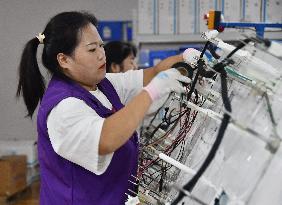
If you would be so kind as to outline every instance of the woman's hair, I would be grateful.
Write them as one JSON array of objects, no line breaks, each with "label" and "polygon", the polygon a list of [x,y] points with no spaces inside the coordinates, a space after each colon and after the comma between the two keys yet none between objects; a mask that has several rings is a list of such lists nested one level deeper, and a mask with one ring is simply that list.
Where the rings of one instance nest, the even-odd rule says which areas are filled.
[{"label": "woman's hair", "polygon": [[134,57],[136,57],[137,51],[135,46],[134,45],[127,42],[117,41],[111,41],[104,46],[106,58],[106,72],[112,73],[111,67],[112,63],[114,63],[120,65],[122,64],[123,60],[127,58],[130,54],[133,54]]},{"label": "woman's hair", "polygon": [[[63,72],[59,65],[57,58],[57,53],[63,53],[70,56],[72,55],[81,38],[81,30],[90,23],[97,27],[97,20],[95,16],[86,12],[81,12],[73,11],[71,12],[65,12],[58,14],[51,19],[42,33],[45,37],[43,41],[44,46],[42,56],[42,60],[44,67],[46,67],[50,73],[66,79],[68,78]],[[40,43],[39,38],[35,37],[26,43],[22,54],[19,69],[19,79],[17,91],[17,97],[22,95],[27,108],[28,114],[26,115],[32,118],[32,116],[39,102],[42,98],[45,90],[45,82],[44,78],[41,74],[38,65],[36,55],[38,46]]]}]

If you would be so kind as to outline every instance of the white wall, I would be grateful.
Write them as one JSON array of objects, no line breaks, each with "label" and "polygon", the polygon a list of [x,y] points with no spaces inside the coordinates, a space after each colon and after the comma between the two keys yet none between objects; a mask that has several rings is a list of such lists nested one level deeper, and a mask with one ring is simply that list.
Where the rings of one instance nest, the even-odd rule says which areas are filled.
[{"label": "white wall", "polygon": [[17,69],[24,44],[30,39],[42,31],[49,19],[56,14],[63,11],[78,10],[86,10],[94,13],[97,18],[101,20],[132,20],[132,9],[137,9],[137,0],[0,0],[0,63],[0,139],[32,139],[36,138],[36,118],[34,118],[33,122],[27,118],[24,118],[26,111],[22,100],[17,101],[15,97],[17,86]]}]

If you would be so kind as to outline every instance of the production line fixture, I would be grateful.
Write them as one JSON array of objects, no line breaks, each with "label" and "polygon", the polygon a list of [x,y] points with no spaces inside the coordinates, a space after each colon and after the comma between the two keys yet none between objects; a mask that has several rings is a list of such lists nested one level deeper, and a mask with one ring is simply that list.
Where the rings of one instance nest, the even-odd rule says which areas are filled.
[{"label": "production line fixture", "polygon": [[[139,164],[137,176],[133,176],[129,183],[134,183],[139,191],[128,190],[127,194],[129,198],[126,204],[150,204],[223,205],[260,205],[265,204],[280,205],[282,200],[282,186],[279,179],[282,172],[282,150],[281,146],[282,126],[281,118],[282,114],[282,85],[281,80],[282,74],[281,45],[272,42],[257,36],[247,36],[236,46],[230,45],[217,38],[218,31],[207,31],[202,36],[207,42],[200,56],[195,59],[195,63],[187,68],[192,69],[193,76],[191,84],[185,85],[187,91],[180,95],[171,93],[161,107],[150,120],[149,124],[142,128],[140,140],[140,149]],[[208,61],[204,57],[204,52],[210,52],[214,57]],[[187,73],[191,73],[190,69]]]}]

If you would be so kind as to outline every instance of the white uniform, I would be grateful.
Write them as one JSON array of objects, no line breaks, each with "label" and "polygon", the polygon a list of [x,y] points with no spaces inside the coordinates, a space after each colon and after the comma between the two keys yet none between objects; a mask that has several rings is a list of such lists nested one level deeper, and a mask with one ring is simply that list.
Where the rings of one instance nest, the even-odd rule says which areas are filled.
[{"label": "white uniform", "polygon": [[[48,133],[54,150],[57,154],[68,160],[77,164],[98,175],[102,174],[105,172],[111,161],[113,153],[105,155],[98,155],[98,149],[101,130],[105,119],[101,117],[83,101],[72,96],[61,101],[57,106],[53,108],[48,117],[47,122]],[[122,103],[126,104],[136,95],[140,92],[143,86],[143,70],[132,71],[132,70],[125,73],[120,73],[116,74],[108,73],[106,75],[107,79],[112,83],[118,94]],[[96,91],[89,91],[106,107],[112,110],[112,105],[101,91],[97,89]]]}]

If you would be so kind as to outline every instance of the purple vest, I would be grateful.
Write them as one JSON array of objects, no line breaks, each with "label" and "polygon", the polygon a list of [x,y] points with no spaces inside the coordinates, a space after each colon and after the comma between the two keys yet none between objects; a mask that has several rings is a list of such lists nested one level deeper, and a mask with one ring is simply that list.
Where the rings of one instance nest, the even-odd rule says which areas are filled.
[{"label": "purple vest", "polygon": [[[130,193],[127,189],[137,190],[128,180],[135,181],[131,175],[136,176],[138,159],[138,139],[136,131],[132,136],[125,144],[114,153],[111,163],[105,172],[101,175],[97,175],[76,164],[69,161],[56,154],[52,147],[47,130],[47,117],[50,112],[59,102],[68,97],[74,97],[82,100],[90,107],[96,111],[99,116],[105,118],[113,114],[113,111],[106,108],[91,93],[72,81],[63,80],[53,76],[44,95],[40,105],[37,118],[38,140],[38,149],[41,177],[40,205],[117,205],[124,204],[127,197],[125,193]],[[105,78],[98,85],[99,88],[112,104],[114,110],[118,111],[123,107],[118,95],[109,80]]]}]

